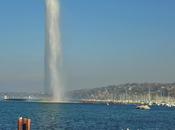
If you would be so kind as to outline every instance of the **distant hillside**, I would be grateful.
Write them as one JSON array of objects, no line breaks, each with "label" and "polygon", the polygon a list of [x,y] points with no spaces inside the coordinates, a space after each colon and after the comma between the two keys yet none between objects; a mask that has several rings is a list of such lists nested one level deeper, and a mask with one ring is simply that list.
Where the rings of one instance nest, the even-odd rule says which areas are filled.
[{"label": "distant hillside", "polygon": [[81,100],[82,99],[89,99],[106,100],[133,100],[142,99],[142,100],[150,98],[153,99],[168,98],[175,98],[175,83],[169,83],[165,84],[161,83],[127,83],[129,84],[113,85],[109,86],[100,88],[88,89],[75,90],[70,92],[69,95],[70,98],[75,99]]}]

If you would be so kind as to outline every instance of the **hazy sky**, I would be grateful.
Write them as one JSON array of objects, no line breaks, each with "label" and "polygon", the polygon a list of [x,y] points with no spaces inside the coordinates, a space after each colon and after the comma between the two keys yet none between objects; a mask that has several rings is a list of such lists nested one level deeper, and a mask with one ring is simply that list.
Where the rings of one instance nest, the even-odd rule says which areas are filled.
[{"label": "hazy sky", "polygon": [[[131,82],[175,82],[175,62],[174,58],[175,54],[175,0],[61,0],[61,29],[63,46],[65,87],[69,89],[89,88],[100,87],[113,84],[117,84]],[[45,19],[44,0],[1,0],[0,7],[0,91],[42,91],[43,87],[44,61],[45,23]]]}]

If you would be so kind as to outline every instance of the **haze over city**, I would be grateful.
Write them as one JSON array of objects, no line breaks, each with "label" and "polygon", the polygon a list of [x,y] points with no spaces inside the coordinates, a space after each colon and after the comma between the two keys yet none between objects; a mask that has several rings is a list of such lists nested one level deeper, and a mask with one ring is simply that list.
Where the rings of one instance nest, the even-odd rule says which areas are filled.
[{"label": "haze over city", "polygon": [[[68,0],[61,0],[61,20],[61,39],[63,51],[64,71],[64,75],[65,89],[70,90],[84,88],[90,88],[101,87],[106,85],[137,82],[162,82],[160,83],[174,82],[175,72],[175,61],[173,60],[175,53],[175,40],[174,36],[175,30],[175,11],[174,6],[175,2],[172,0],[166,1],[160,0],[159,2],[150,0],[148,1],[129,0],[123,1],[109,0],[108,2],[100,0],[76,0],[72,1]],[[44,54],[45,32],[44,28],[45,24],[45,6],[43,0],[32,0],[28,1],[20,0],[16,1],[6,0],[2,0],[0,6],[0,14],[1,18],[0,23],[0,62],[0,91],[29,91],[33,92],[38,91],[43,91],[44,75]]]}]

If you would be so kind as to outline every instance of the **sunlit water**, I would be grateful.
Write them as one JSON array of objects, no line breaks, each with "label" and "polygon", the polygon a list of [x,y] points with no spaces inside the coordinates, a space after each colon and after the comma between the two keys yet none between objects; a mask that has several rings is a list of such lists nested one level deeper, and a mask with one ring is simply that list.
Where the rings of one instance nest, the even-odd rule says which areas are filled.
[{"label": "sunlit water", "polygon": [[17,130],[17,119],[21,116],[28,117],[32,119],[32,130],[120,130],[124,130],[128,129],[133,130],[175,130],[175,108],[158,107],[154,107],[150,110],[137,110],[134,105],[112,105],[106,106],[108,105],[82,104],[54,104],[38,103],[16,102],[0,102],[0,130]]}]

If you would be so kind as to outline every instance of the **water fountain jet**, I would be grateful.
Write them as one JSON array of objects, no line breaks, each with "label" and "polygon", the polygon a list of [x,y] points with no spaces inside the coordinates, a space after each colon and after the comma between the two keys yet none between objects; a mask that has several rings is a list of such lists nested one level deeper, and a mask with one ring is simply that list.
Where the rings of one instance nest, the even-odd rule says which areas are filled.
[{"label": "water fountain jet", "polygon": [[61,47],[60,32],[59,22],[60,20],[60,11],[59,0],[45,0],[46,4],[46,34],[45,53],[45,94],[49,95],[51,101],[58,102],[62,100],[63,86],[61,77],[62,59]]}]

